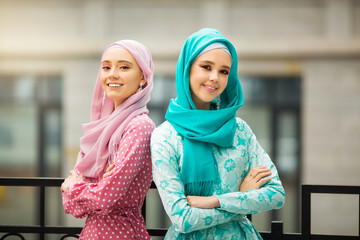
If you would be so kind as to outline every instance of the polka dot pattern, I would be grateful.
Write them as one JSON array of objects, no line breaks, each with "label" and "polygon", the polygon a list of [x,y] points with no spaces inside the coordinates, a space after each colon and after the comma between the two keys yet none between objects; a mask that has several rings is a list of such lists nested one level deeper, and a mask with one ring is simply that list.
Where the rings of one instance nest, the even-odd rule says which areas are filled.
[{"label": "polka dot pattern", "polygon": [[87,217],[86,222],[79,239],[89,240],[106,239],[151,239],[146,230],[145,223],[140,211],[149,188],[152,181],[152,172],[150,146],[150,136],[155,127],[154,123],[146,114],[142,114],[133,118],[126,127],[122,138],[114,161],[115,166],[112,170],[112,175],[104,179],[100,178],[98,182],[94,183],[88,183],[83,181],[69,186],[63,194],[63,205],[65,212],[79,218]]}]

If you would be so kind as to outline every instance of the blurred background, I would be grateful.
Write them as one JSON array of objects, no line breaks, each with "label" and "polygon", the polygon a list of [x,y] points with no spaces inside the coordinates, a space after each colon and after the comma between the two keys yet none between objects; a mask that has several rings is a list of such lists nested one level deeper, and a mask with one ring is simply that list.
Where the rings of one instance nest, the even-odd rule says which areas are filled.
[{"label": "blurred background", "polygon": [[[151,117],[157,125],[161,124],[170,99],[176,97],[175,80],[176,61],[183,43],[188,36],[203,27],[217,28],[232,42],[237,50],[239,59],[239,74],[246,101],[237,114],[251,126],[263,148],[269,153],[278,169],[286,191],[286,204],[282,209],[254,215],[252,220],[259,231],[269,231],[271,220],[284,221],[284,232],[300,232],[300,184],[360,185],[360,1],[356,0],[110,0],[26,0],[10,1],[0,0],[0,177],[66,177],[70,169],[74,166],[79,148],[79,139],[82,135],[81,123],[88,123],[91,98],[102,52],[110,43],[123,39],[135,39],[147,46],[152,53],[155,66],[154,89],[149,107]],[[312,232],[322,234],[355,235],[359,233],[359,197],[350,195],[340,195],[312,194]],[[36,190],[28,187],[0,187],[0,224],[13,225],[36,224]],[[84,221],[76,219],[63,213],[59,189],[50,189],[46,201],[46,225],[82,226]],[[156,190],[149,190],[147,201],[147,227],[168,227],[170,223],[163,209]]]}]

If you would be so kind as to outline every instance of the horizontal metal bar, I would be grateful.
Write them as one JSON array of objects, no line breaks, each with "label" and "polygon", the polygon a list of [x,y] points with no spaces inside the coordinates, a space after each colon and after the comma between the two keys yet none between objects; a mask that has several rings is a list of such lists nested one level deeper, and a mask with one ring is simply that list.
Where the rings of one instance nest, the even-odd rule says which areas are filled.
[{"label": "horizontal metal bar", "polygon": [[341,235],[343,236],[335,235],[325,235],[311,234],[311,240],[359,240],[359,236],[351,236]]},{"label": "horizontal metal bar", "polygon": [[152,229],[147,228],[147,230],[150,236],[165,236],[167,231],[167,229],[160,228]]},{"label": "horizontal metal bar", "polygon": [[38,187],[42,186],[49,187],[59,187],[62,183],[64,180],[64,178],[49,178],[43,177],[39,178],[33,177],[35,178],[23,178],[7,177],[5,177],[0,178],[0,186],[31,186]]},{"label": "horizontal metal bar", "polygon": [[[283,240],[304,240],[303,235],[300,233],[287,233],[283,235]],[[273,240],[272,238],[271,240]]]},{"label": "horizontal metal bar", "polygon": [[[23,226],[1,225],[0,228],[0,233],[16,232],[17,233],[37,233],[58,234],[80,234],[82,227],[71,227],[51,226],[47,226],[43,227],[39,226]],[[158,228],[154,229],[148,228],[147,230],[151,236],[165,236],[167,229],[165,228]]]},{"label": "horizontal metal bar", "polygon": [[[0,228],[0,233],[7,233],[11,232],[22,233],[34,233],[57,234],[80,234],[82,227],[71,227],[49,226],[44,227],[36,226],[13,226],[9,225],[9,226],[2,225]],[[312,234],[311,237],[312,240],[357,240],[360,238],[357,236],[349,236],[327,235],[322,235]],[[301,233],[283,233],[283,240],[303,240]],[[157,229],[153,229],[149,228],[151,229],[147,229],[148,233],[152,236],[165,236],[167,229],[161,228]],[[272,239],[272,236],[270,232],[260,232],[260,233],[264,240]]]},{"label": "horizontal metal bar", "polygon": [[[31,186],[38,187],[42,186],[51,187],[57,187],[61,186],[61,185],[64,180],[64,178],[60,178],[42,177],[41,178],[37,177],[31,177],[27,178],[25,177],[21,178],[11,177],[1,177],[0,180],[0,186]],[[155,189],[157,188],[154,182],[152,182],[150,188]]]},{"label": "horizontal metal bar", "polygon": [[[0,225],[0,233],[26,233],[49,234],[80,234],[82,227],[47,226],[10,226]],[[48,178],[44,177],[24,178],[8,178],[0,177],[0,186],[21,186],[44,187],[59,187],[64,180],[63,178]],[[310,199],[312,193],[347,194],[356,194],[360,195],[360,186],[351,186],[329,185],[302,185],[302,195],[308,200]],[[310,230],[309,233],[312,240],[358,240],[360,236],[348,236],[328,235],[310,234]],[[303,240],[304,233],[282,233],[282,222],[274,223],[277,231],[276,235],[281,234],[282,240]],[[151,236],[165,236],[168,229],[156,228],[154,229],[147,229]],[[268,232],[260,232],[264,240],[272,240],[274,236],[274,233]],[[151,186],[152,189],[156,189],[156,185],[152,181]],[[302,214],[304,219],[304,209],[302,209]]]},{"label": "horizontal metal bar", "polygon": [[[298,233],[283,233],[281,237],[282,237],[283,240],[304,240],[302,234]],[[264,240],[274,240],[274,236],[273,236],[271,232],[265,232],[261,231],[259,232],[263,239]],[[279,239],[277,239],[275,238],[277,240]]]},{"label": "horizontal metal bar", "polygon": [[53,226],[47,226],[43,227],[39,226],[23,226],[1,225],[0,228],[0,232],[5,233],[9,232],[24,233],[38,233],[59,234],[80,234],[82,227],[73,227]]},{"label": "horizontal metal bar", "polygon": [[360,196],[360,186],[352,186],[332,185],[302,185],[302,190],[306,192],[314,193],[335,194],[359,194]]}]

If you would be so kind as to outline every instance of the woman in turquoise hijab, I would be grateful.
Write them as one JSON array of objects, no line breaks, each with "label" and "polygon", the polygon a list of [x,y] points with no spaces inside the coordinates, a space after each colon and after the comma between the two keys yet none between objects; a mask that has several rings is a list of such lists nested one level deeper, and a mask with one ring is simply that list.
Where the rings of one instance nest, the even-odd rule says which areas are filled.
[{"label": "woman in turquoise hijab", "polygon": [[275,166],[265,151],[261,148],[249,126],[241,119],[236,117],[236,113],[243,103],[243,93],[237,73],[237,55],[234,47],[218,30],[206,28],[194,33],[188,38],[183,46],[177,65],[176,78],[177,98],[171,100],[165,117],[166,121],[153,132],[151,142],[153,176],[165,209],[173,224],[168,230],[165,239],[261,239],[260,235],[245,215],[279,208],[283,206],[285,199],[285,194]]}]

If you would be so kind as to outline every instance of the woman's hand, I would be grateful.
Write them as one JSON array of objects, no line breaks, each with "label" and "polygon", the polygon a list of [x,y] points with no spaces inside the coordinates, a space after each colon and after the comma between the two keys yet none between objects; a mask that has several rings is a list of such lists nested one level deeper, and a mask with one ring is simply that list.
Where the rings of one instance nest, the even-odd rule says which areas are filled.
[{"label": "woman's hand", "polygon": [[110,165],[106,170],[105,174],[103,175],[103,179],[112,175],[111,169],[112,170],[115,166],[114,162],[113,164],[112,162]]},{"label": "woman's hand", "polygon": [[259,189],[263,183],[267,182],[267,181],[271,180],[271,177],[268,175],[271,175],[271,171],[265,167],[256,167],[252,169],[251,169],[241,184],[240,187],[239,191],[241,192],[245,192],[252,189]]},{"label": "woman's hand", "polygon": [[204,197],[202,196],[187,196],[187,200],[190,206],[196,208],[211,209],[220,207],[220,204],[218,198],[215,196]]},{"label": "woman's hand", "polygon": [[73,184],[81,181],[82,180],[82,176],[77,174],[75,170],[71,170],[70,173],[70,174],[65,180],[62,184],[61,187],[61,192],[65,192],[68,187]]}]

